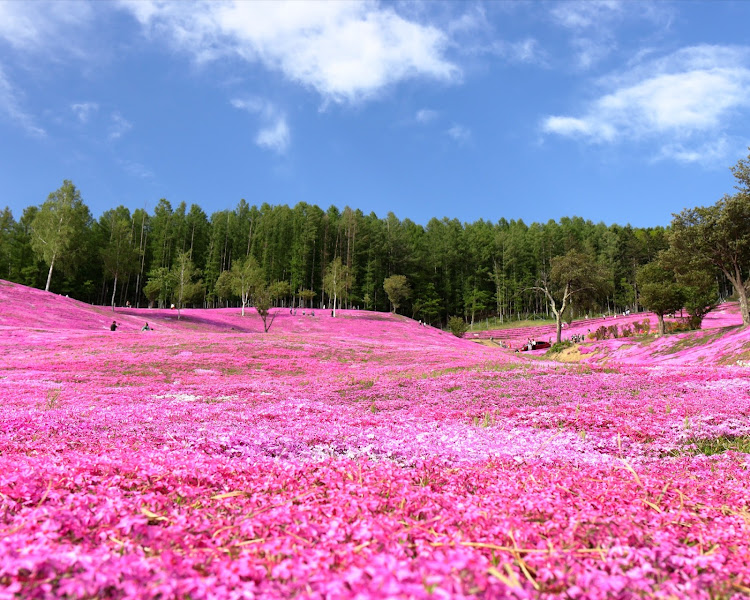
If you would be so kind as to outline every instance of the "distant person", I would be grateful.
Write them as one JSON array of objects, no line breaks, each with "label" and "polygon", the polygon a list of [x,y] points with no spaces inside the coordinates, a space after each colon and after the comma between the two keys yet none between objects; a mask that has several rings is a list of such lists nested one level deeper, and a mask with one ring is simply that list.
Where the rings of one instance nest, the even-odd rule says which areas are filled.
[{"label": "distant person", "polygon": [[141,329],[141,331],[150,331],[151,329],[148,323],[146,322],[144,326]]},{"label": "distant person", "polygon": [[131,305],[129,301],[130,300],[126,301],[126,308],[131,308]]},{"label": "distant person", "polygon": [[115,320],[114,320],[110,326],[110,330],[115,332],[118,326],[118,325]]}]

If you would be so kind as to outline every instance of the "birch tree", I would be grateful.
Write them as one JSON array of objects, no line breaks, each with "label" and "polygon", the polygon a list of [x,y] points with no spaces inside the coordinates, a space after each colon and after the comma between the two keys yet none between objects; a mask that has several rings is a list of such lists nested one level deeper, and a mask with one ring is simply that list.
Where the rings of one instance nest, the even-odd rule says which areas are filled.
[{"label": "birch tree", "polygon": [[32,223],[32,248],[36,255],[48,265],[49,269],[45,287],[45,291],[49,291],[54,268],[58,262],[66,260],[70,263],[74,263],[82,244],[78,243],[88,226],[91,220],[89,209],[81,199],[79,190],[68,180],[64,180],[63,185],[57,190],[51,193],[36,215]]}]

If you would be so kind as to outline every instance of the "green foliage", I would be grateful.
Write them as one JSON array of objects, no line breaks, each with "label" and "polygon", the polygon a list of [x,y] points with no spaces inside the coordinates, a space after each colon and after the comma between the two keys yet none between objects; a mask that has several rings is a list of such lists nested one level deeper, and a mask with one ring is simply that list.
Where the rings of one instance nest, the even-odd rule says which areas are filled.
[{"label": "green foliage", "polygon": [[287,297],[291,294],[291,285],[286,281],[276,281],[271,284],[271,293],[274,299],[278,301]]},{"label": "green foliage", "polygon": [[50,194],[34,218],[31,225],[32,233],[31,246],[37,256],[49,266],[49,270],[45,290],[49,291],[52,276],[56,261],[64,264],[70,269],[74,268],[80,260],[84,258],[83,253],[85,246],[83,242],[86,231],[90,224],[91,218],[88,207],[82,202],[79,190],[67,179],[60,188]]},{"label": "green foliage", "polygon": [[690,315],[690,328],[695,329],[700,329],[704,317],[718,305],[719,296],[717,281],[718,271],[705,257],[694,252],[685,253],[680,251],[674,246],[667,250],[660,253],[657,258],[659,264],[666,269],[674,271],[677,283],[682,286],[684,298],[684,307]]},{"label": "green foliage", "polygon": [[744,324],[750,326],[750,311],[748,307],[747,284],[750,268],[750,175],[750,155],[747,160],[741,160],[731,169],[737,181],[738,193],[725,196],[712,206],[686,209],[674,217],[672,224],[672,231],[669,238],[670,250],[681,257],[686,257],[708,263],[721,272],[732,285],[739,300]]},{"label": "green foliage", "polygon": [[203,292],[203,281],[193,281],[199,275],[199,271],[194,265],[190,257],[189,253],[180,251],[177,255],[174,265],[168,276],[169,281],[173,294],[178,313],[178,321],[181,317],[181,310],[185,304],[189,304],[197,302],[201,299]]},{"label": "green foliage", "polygon": [[466,323],[463,318],[456,316],[451,316],[448,321],[448,327],[452,334],[460,338],[465,334],[468,329],[468,325]]},{"label": "green foliage", "polygon": [[224,300],[228,300],[236,295],[234,291],[234,284],[233,277],[230,271],[222,271],[217,280],[214,287],[214,290],[219,299]]},{"label": "green foliage", "polygon": [[397,312],[402,303],[411,295],[411,287],[407,279],[404,275],[394,275],[385,279],[383,283],[383,287],[393,308],[393,313]]},{"label": "green foliage", "polygon": [[258,264],[256,260],[251,254],[242,259],[234,262],[226,280],[229,284],[233,293],[241,298],[242,306],[241,315],[245,316],[245,309],[248,304],[250,297],[254,295],[265,283],[265,279],[263,271]]},{"label": "green foliage", "polygon": [[148,272],[148,280],[143,289],[143,291],[151,305],[158,301],[158,306],[163,308],[171,294],[171,283],[168,269],[164,267],[157,267]]},{"label": "green foliage", "polygon": [[680,449],[671,453],[674,455],[684,454],[699,455],[715,455],[730,451],[747,454],[750,453],[750,436],[738,436],[726,435],[713,438],[703,438],[693,437],[686,441]]},{"label": "green foliage", "polygon": [[540,280],[532,289],[542,292],[548,301],[549,307],[556,319],[556,342],[562,341],[562,324],[565,313],[570,310],[570,305],[574,300],[581,307],[593,305],[597,298],[608,292],[610,285],[609,274],[604,266],[596,262],[592,256],[574,249],[563,255],[554,257],[550,262],[549,274],[543,272]]},{"label": "green foliage", "polygon": [[656,260],[640,268],[637,277],[637,281],[640,292],[640,301],[643,306],[657,315],[658,323],[658,335],[663,335],[665,331],[664,315],[678,311],[683,307],[685,300],[685,291],[683,286],[678,283],[674,272],[663,267],[661,263]]},{"label": "green foliage", "polygon": [[557,354],[561,352],[565,349],[573,346],[573,343],[569,340],[564,340],[562,341],[553,343],[546,353],[546,355],[550,355]]},{"label": "green foliage", "polygon": [[263,284],[254,289],[253,296],[253,301],[256,309],[262,320],[264,328],[264,332],[268,332],[275,318],[277,313],[272,313],[271,310],[277,297],[277,293],[287,290],[284,284],[288,285],[287,282],[275,282],[269,285]]},{"label": "green foliage", "polygon": [[348,267],[344,265],[340,257],[336,257],[329,265],[326,271],[323,283],[324,290],[331,299],[331,307],[333,310],[333,315],[335,318],[337,306],[342,298],[350,290],[352,283],[352,276],[351,271]]},{"label": "green foliage", "polygon": [[132,236],[133,224],[129,210],[123,206],[119,206],[118,208],[105,212],[100,219],[98,225],[100,233],[106,241],[100,251],[105,272],[113,278],[113,286],[111,300],[111,306],[114,311],[118,279],[128,275],[137,269],[139,255],[138,251],[134,246],[134,241]]},{"label": "green foliage", "polygon": [[441,300],[437,294],[433,283],[428,283],[424,290],[414,302],[413,307],[414,316],[419,317],[425,322],[431,324],[435,322],[440,314]]},{"label": "green foliage", "polygon": [[303,289],[298,292],[298,296],[301,300],[303,304],[302,305],[303,307],[312,306],[312,302],[316,295],[316,292],[313,290],[307,289]]},{"label": "green foliage", "polygon": [[694,329],[690,319],[686,320],[681,320],[671,321],[665,322],[664,333],[678,333],[690,331]]},{"label": "green foliage", "polygon": [[[550,269],[550,261],[573,250],[586,252],[593,265],[601,265],[614,292],[608,294],[610,306],[613,296],[619,305],[632,301],[636,270],[667,245],[664,228],[646,229],[595,224],[576,217],[529,225],[519,221],[461,223],[456,219],[431,219],[425,227],[389,214],[384,218],[349,208],[324,210],[302,202],[293,207],[264,205],[251,206],[242,199],[233,209],[218,211],[208,216],[197,206],[174,205],[162,197],[150,215],[141,209],[132,212],[126,245],[136,253],[135,265],[122,270],[119,266],[125,235],[119,242],[105,218],[84,227],[82,241],[75,245],[77,252],[57,261],[51,279],[52,288],[88,302],[109,303],[114,296],[137,306],[148,298],[164,306],[173,301],[174,291],[160,269],[173,270],[180,251],[188,254],[206,282],[198,298],[209,306],[242,304],[242,294],[231,290],[226,273],[251,255],[263,275],[263,282],[286,281],[296,290],[299,305],[311,306],[316,299],[332,304],[325,294],[332,290],[326,278],[337,256],[348,271],[343,288],[336,291],[336,306],[356,304],[379,312],[394,308],[382,284],[394,272],[407,278],[412,294],[398,302],[397,310],[432,323],[446,323],[449,315],[472,316],[477,327],[495,319],[505,326],[524,320],[546,319],[550,316],[543,294],[533,288]],[[32,248],[32,223],[41,209],[32,205],[17,222],[9,213],[0,213],[0,277],[43,288],[50,267]],[[569,303],[574,311],[564,313],[564,318],[583,315],[593,303],[601,313],[607,308],[607,295],[590,300],[582,293],[573,295]],[[112,240],[106,259],[102,251]],[[292,294],[277,295],[276,302]]]}]

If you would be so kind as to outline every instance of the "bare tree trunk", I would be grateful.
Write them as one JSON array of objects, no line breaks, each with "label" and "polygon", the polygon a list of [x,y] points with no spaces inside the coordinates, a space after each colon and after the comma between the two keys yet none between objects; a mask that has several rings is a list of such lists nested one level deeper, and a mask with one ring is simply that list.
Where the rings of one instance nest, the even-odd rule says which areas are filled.
[{"label": "bare tree trunk", "polygon": [[732,285],[739,299],[740,309],[744,326],[750,325],[750,308],[748,305],[748,301],[747,290],[738,265],[735,264],[734,273],[730,273],[728,270],[722,269]]},{"label": "bare tree trunk", "polygon": [[48,275],[46,283],[45,291],[49,291],[51,280],[54,265],[56,256],[53,254],[48,273]]},{"label": "bare tree trunk", "polygon": [[658,324],[657,335],[659,336],[663,336],[665,332],[665,325],[664,318],[663,314],[657,314],[657,320]]},{"label": "bare tree trunk", "polygon": [[116,273],[115,275],[111,300],[111,305],[113,313],[115,310],[115,299],[117,287],[118,277]]}]

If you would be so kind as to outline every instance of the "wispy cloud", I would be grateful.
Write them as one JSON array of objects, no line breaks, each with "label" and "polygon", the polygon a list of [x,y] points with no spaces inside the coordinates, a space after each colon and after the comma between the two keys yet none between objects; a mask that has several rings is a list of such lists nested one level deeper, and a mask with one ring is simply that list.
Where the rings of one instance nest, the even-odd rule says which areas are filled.
[{"label": "wispy cloud", "polygon": [[460,144],[464,144],[468,143],[471,139],[472,135],[471,130],[463,126],[458,124],[454,124],[446,131],[447,135],[455,141]]},{"label": "wispy cloud", "polygon": [[286,122],[283,118],[279,118],[271,125],[260,130],[255,138],[256,144],[262,147],[267,148],[279,154],[283,154],[288,148],[290,141],[290,134],[288,126]]},{"label": "wispy cloud", "polygon": [[38,137],[42,137],[46,136],[45,130],[37,124],[33,116],[26,111],[22,106],[18,93],[8,78],[6,76],[0,64],[0,115],[5,115],[6,118],[26,131],[30,135]]},{"label": "wispy cloud", "polygon": [[83,55],[84,36],[73,35],[73,32],[86,27],[93,21],[94,13],[91,3],[81,2],[14,2],[0,2],[0,38],[15,48],[27,52],[63,52],[67,55]]},{"label": "wispy cloud", "polygon": [[558,24],[573,30],[584,30],[601,27],[622,16],[625,10],[624,4],[619,0],[580,0],[554,3],[550,12],[551,16]]},{"label": "wispy cloud", "polygon": [[694,161],[699,156],[709,157],[717,154],[721,148],[713,142],[728,131],[734,118],[747,113],[750,106],[750,48],[699,46],[684,49],[666,57],[635,66],[628,72],[604,79],[601,84],[610,88],[576,116],[547,116],[542,123],[542,130],[546,133],[578,138],[593,143],[652,140],[660,144],[659,155],[685,161]]},{"label": "wispy cloud", "polygon": [[481,44],[477,46],[468,45],[467,47],[472,54],[490,54],[500,58],[506,62],[512,64],[535,65],[544,67],[548,65],[549,59],[547,54],[536,39],[528,37],[518,41],[494,40],[487,44]]},{"label": "wispy cloud", "polygon": [[235,108],[246,111],[259,117],[261,124],[254,141],[259,146],[273,151],[279,154],[285,154],[291,142],[290,130],[285,115],[275,105],[268,101],[258,98],[252,97],[241,99],[234,99],[230,102]]},{"label": "wispy cloud", "polygon": [[246,61],[260,63],[270,70],[282,73],[288,79],[315,90],[328,102],[357,102],[377,94],[389,86],[408,79],[423,78],[453,82],[459,75],[459,69],[444,56],[449,41],[446,33],[434,27],[401,17],[393,7],[361,0],[351,2],[297,2],[292,6],[284,2],[240,2],[189,4],[133,1],[122,3],[150,33],[164,37],[180,49],[191,54],[199,61],[210,61],[222,56],[237,56]]},{"label": "wispy cloud", "polygon": [[148,168],[139,162],[121,159],[116,162],[129,174],[140,179],[151,179],[154,177],[154,173]]},{"label": "wispy cloud", "polygon": [[81,103],[75,103],[71,105],[71,109],[81,123],[87,123],[92,114],[98,111],[99,107],[98,103],[92,102],[83,102]]},{"label": "wispy cloud", "polygon": [[438,112],[434,110],[430,109],[422,109],[417,111],[415,118],[418,123],[425,124],[434,121],[438,116]]},{"label": "wispy cloud", "polygon": [[123,117],[119,112],[115,111],[111,116],[111,120],[108,132],[108,138],[111,140],[117,140],[130,130],[132,129],[132,124]]},{"label": "wispy cloud", "polygon": [[571,36],[570,44],[574,52],[576,66],[584,71],[599,63],[618,48],[616,30],[625,23],[634,21],[649,22],[662,30],[668,27],[672,18],[672,8],[666,3],[633,2],[622,0],[577,0],[553,3],[549,15],[552,21],[569,32]]},{"label": "wispy cloud", "polygon": [[747,148],[747,144],[732,141],[726,136],[722,136],[717,139],[709,141],[694,147],[687,147],[681,143],[666,144],[660,148],[658,153],[653,158],[654,161],[668,160],[685,163],[698,163],[706,165],[722,164],[726,162],[726,158],[739,148],[743,150]]}]

